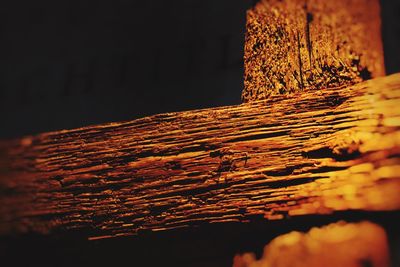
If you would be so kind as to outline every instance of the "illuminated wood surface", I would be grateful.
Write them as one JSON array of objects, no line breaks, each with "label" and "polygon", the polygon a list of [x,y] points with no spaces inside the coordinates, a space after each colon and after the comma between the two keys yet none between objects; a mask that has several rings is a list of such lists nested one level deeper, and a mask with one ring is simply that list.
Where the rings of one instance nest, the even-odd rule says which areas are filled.
[{"label": "illuminated wood surface", "polygon": [[247,102],[267,98],[271,95],[282,94],[293,91],[301,91],[307,89],[321,90],[321,89],[353,84],[369,78],[381,76],[385,74],[383,56],[379,0],[335,0],[331,1],[315,0],[261,0],[253,9],[248,11],[247,16],[244,64],[245,71],[244,80],[245,89],[242,94],[243,101]]},{"label": "illuminated wood surface", "polygon": [[257,261],[253,252],[235,256],[233,267],[277,266],[282,267],[322,267],[320,266],[331,267],[343,266],[350,267],[363,267],[367,266],[384,267],[395,266],[390,264],[388,244],[388,239],[384,229],[380,226],[366,221],[358,223],[346,223],[343,221],[319,228],[312,228],[308,233],[293,232],[277,237],[265,246],[263,255],[261,259]]},{"label": "illuminated wood surface", "polygon": [[48,133],[0,143],[0,231],[2,235],[28,233],[44,234],[59,231],[79,231],[94,239],[136,234],[143,230],[158,231],[211,223],[246,222],[255,219],[278,220],[297,215],[323,214],[347,210],[380,211],[400,209],[400,73],[364,82],[354,86],[276,96],[266,100],[234,106],[156,115],[132,121],[92,126],[78,129]]}]

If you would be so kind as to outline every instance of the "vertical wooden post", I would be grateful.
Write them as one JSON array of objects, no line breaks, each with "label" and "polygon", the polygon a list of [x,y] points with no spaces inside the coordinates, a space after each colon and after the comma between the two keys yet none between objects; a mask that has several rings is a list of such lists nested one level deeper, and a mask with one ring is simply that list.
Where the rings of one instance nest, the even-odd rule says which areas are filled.
[{"label": "vertical wooden post", "polygon": [[380,26],[380,9],[378,0],[341,0],[331,1],[309,0],[261,0],[254,8],[247,13],[247,26],[244,63],[245,67],[245,88],[242,94],[242,98],[244,102],[267,98],[271,95],[281,94],[301,90],[330,88],[353,84],[367,79],[384,75],[384,68]]}]

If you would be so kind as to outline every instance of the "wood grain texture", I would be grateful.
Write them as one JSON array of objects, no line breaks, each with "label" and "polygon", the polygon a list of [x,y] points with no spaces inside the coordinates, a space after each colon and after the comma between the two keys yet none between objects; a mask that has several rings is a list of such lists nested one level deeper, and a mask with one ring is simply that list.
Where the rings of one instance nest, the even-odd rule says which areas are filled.
[{"label": "wood grain texture", "polygon": [[92,126],[78,129],[47,133],[0,143],[0,231],[1,235],[28,233],[46,234],[61,231],[79,231],[92,239],[136,234],[142,231],[156,231],[200,225],[206,223],[246,222],[263,218],[270,220],[299,215],[321,214],[347,210],[379,211],[400,210],[400,73],[347,87],[297,93],[290,96],[279,95],[267,100],[235,106],[156,115],[132,121]]},{"label": "wood grain texture", "polygon": [[244,64],[245,69],[244,82],[245,87],[242,94],[242,98],[244,102],[267,98],[272,95],[281,94],[309,89],[318,90],[353,84],[374,77],[382,76],[385,72],[383,58],[379,0],[338,0],[332,1],[310,0],[261,0],[253,9],[248,11],[247,16]]}]

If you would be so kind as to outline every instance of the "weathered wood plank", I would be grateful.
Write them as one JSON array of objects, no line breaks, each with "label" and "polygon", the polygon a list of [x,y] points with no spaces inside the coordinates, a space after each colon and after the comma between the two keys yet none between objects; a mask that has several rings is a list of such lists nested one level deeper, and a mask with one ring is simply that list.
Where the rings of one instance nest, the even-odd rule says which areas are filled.
[{"label": "weathered wood plank", "polygon": [[382,76],[385,72],[383,58],[379,0],[338,0],[332,1],[310,0],[261,0],[253,9],[248,11],[247,16],[244,64],[245,69],[244,82],[245,87],[242,94],[242,98],[244,102],[267,98],[271,95],[282,94],[289,92],[310,89],[318,90],[353,84],[372,77]]},{"label": "weathered wood plank", "polygon": [[80,231],[93,239],[135,234],[142,230],[156,231],[198,225],[205,223],[246,222],[255,219],[283,219],[289,216],[326,213],[345,210],[400,210],[400,73],[389,77],[375,79],[352,86],[293,94],[289,97],[280,95],[267,100],[235,106],[157,115],[132,121],[100,125],[49,133],[0,143],[0,231],[1,235],[27,233],[51,233],[57,231]]}]

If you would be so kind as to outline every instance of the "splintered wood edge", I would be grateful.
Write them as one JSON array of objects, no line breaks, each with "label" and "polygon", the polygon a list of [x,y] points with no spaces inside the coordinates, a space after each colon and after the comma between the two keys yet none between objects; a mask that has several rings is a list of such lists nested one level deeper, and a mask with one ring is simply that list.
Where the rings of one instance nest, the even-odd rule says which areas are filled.
[{"label": "splintered wood edge", "polygon": [[138,234],[142,231],[160,231],[197,226],[207,223],[250,222],[256,220],[280,220],[299,215],[329,214],[338,211],[383,211],[400,210],[400,73],[364,82],[354,86],[299,93],[289,96],[276,96],[268,100],[234,106],[156,115],[132,121],[106,124],[42,134],[0,143],[0,233],[4,235],[29,233],[48,234],[60,231],[70,233],[77,231],[92,239]]}]

